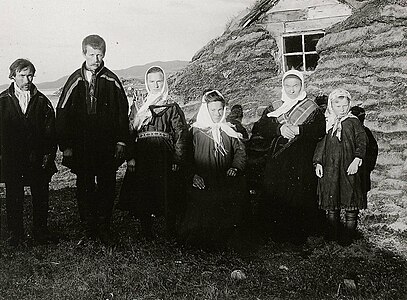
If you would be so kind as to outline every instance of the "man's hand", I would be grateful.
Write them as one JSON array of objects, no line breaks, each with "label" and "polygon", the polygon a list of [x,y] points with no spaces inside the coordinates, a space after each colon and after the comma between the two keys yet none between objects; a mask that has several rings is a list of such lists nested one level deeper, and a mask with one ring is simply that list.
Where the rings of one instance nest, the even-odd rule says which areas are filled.
[{"label": "man's hand", "polygon": [[130,172],[135,172],[135,167],[136,163],[135,159],[130,159],[132,160],[127,161],[127,170]]},{"label": "man's hand", "polygon": [[281,135],[285,138],[289,140],[294,138],[295,136],[295,132],[289,127],[291,126],[287,124],[283,124],[280,129]]},{"label": "man's hand", "polygon": [[171,168],[173,172],[175,172],[179,170],[179,168],[178,164],[174,164],[176,163],[172,164],[172,167]]},{"label": "man's hand", "polygon": [[227,176],[235,177],[237,175],[237,171],[239,171],[235,168],[229,168],[227,172]]},{"label": "man's hand", "polygon": [[118,144],[116,145],[115,154],[115,159],[120,160],[124,158],[125,152],[125,146],[120,144]]},{"label": "man's hand", "polygon": [[196,174],[195,174],[193,178],[193,187],[201,189],[204,189],[205,188],[205,184],[203,178]]},{"label": "man's hand", "polygon": [[45,154],[43,157],[42,164],[42,168],[45,169],[46,169],[49,163],[50,157],[50,155],[49,154]]},{"label": "man's hand", "polygon": [[73,153],[71,148],[68,148],[63,151],[63,156],[66,157],[72,157]]},{"label": "man's hand", "polygon": [[359,166],[363,165],[362,164],[362,159],[358,158],[355,158],[349,166],[347,170],[347,175],[353,175],[357,173]]},{"label": "man's hand", "polygon": [[315,170],[317,177],[322,178],[323,176],[323,168],[321,164],[316,164]]}]

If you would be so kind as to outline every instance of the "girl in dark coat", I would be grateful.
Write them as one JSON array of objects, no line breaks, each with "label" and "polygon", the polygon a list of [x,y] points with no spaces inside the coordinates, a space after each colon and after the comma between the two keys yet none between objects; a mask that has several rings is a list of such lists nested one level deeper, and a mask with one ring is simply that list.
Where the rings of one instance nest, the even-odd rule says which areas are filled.
[{"label": "girl in dark coat", "polygon": [[193,143],[192,186],[187,189],[187,205],[184,219],[180,228],[180,237],[185,243],[207,247],[226,246],[228,241],[237,231],[241,222],[245,198],[245,181],[243,176],[246,160],[245,148],[241,140],[242,136],[233,129],[225,120],[225,99],[216,89],[205,93],[196,121],[192,126]]},{"label": "girl in dark coat", "polygon": [[130,127],[133,142],[129,146],[126,175],[125,175],[118,205],[120,209],[127,210],[140,219],[143,233],[146,237],[151,237],[152,219],[152,214],[158,216],[164,214],[167,222],[167,230],[169,234],[174,234],[177,211],[180,207],[183,189],[181,172],[184,165],[188,135],[188,128],[182,109],[175,103],[169,103],[167,99],[168,93],[168,87],[164,71],[161,67],[151,67],[146,73],[145,81],[148,95],[139,108],[135,102],[131,108],[130,119]]},{"label": "girl in dark coat", "polygon": [[[303,75],[298,71],[292,70],[285,73],[282,80],[282,100],[274,102],[263,114],[260,120],[255,123],[252,132],[252,136],[248,146],[252,149],[262,149],[266,151],[263,166],[257,166],[265,169],[258,176],[254,174],[255,180],[262,179],[261,192],[261,210],[265,224],[261,227],[271,229],[273,238],[280,240],[289,240],[299,244],[303,243],[308,235],[312,233],[319,223],[320,215],[317,205],[316,188],[317,183],[314,174],[312,159],[316,144],[323,136],[325,132],[325,122],[323,114],[314,102],[306,98]],[[260,151],[252,151],[254,159],[249,158],[250,161],[259,161],[256,157]]]},{"label": "girl in dark coat", "polygon": [[315,171],[318,178],[318,186],[319,204],[321,208],[328,211],[328,219],[331,229],[330,237],[336,239],[340,220],[340,209],[345,209],[345,228],[347,232],[346,239],[351,238],[355,232],[357,226],[358,210],[367,208],[367,204],[362,187],[361,169],[365,166],[361,165],[366,155],[367,138],[366,134],[358,118],[350,112],[350,106],[351,96],[346,90],[340,89],[336,89],[329,95],[326,113],[326,134],[324,138],[317,146],[314,156]]}]

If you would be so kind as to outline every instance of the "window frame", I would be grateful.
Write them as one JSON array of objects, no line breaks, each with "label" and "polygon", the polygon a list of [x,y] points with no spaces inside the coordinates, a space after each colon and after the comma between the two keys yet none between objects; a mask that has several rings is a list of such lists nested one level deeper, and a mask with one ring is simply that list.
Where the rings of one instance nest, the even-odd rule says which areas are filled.
[{"label": "window frame", "polygon": [[[325,36],[325,31],[321,30],[313,30],[315,31],[310,31],[296,32],[284,34],[281,36],[282,54],[282,61],[283,71],[285,72],[289,71],[287,70],[286,57],[289,56],[297,56],[301,55],[302,57],[303,64],[304,68],[304,70],[299,70],[300,72],[307,73],[312,73],[315,71],[307,71],[306,68],[306,60],[305,56],[308,54],[318,54],[317,51],[305,51],[305,36],[311,35],[322,34]],[[302,52],[299,52],[285,53],[286,48],[285,43],[285,38],[289,37],[293,37],[294,36],[301,36],[302,48]]]}]

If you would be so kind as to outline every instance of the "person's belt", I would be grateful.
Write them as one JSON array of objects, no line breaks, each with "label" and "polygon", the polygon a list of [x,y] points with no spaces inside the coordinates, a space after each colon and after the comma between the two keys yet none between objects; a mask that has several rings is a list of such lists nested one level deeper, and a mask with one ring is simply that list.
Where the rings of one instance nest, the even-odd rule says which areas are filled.
[{"label": "person's belt", "polygon": [[159,131],[148,131],[140,133],[139,134],[137,138],[137,139],[141,139],[153,137],[158,137],[170,139],[170,134],[165,132]]}]

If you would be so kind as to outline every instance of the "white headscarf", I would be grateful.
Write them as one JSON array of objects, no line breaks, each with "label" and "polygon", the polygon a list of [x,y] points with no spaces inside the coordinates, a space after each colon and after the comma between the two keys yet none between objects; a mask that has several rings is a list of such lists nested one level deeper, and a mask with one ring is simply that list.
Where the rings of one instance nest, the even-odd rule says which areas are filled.
[{"label": "white headscarf", "polygon": [[205,99],[207,95],[213,92],[217,93],[221,97],[223,98],[222,94],[216,90],[211,90],[203,95],[202,100],[201,106],[198,112],[196,122],[192,124],[192,127],[198,128],[207,131],[210,135],[210,137],[214,140],[216,152],[214,153],[220,152],[223,157],[226,153],[226,150],[223,144],[221,135],[220,130],[224,131],[228,136],[240,139],[242,138],[242,134],[235,131],[226,120],[226,107],[224,107],[222,118],[219,122],[215,123],[210,116],[208,108],[208,104]]},{"label": "white headscarf", "polygon": [[[326,124],[326,134],[332,127],[332,137],[336,133],[337,138],[341,141],[342,122],[348,118],[354,118],[352,117],[358,118],[350,112],[351,104],[351,96],[349,92],[339,87],[330,93],[328,99],[327,108],[325,112]],[[346,97],[348,100],[348,106],[347,111],[345,115],[341,116],[336,115],[332,107],[332,101],[339,97]]]},{"label": "white headscarf", "polygon": [[[282,79],[282,100],[283,104],[277,109],[267,114],[268,117],[278,117],[286,113],[292,109],[298,102],[304,100],[306,97],[305,87],[303,74],[300,72],[296,70],[292,70],[285,72]],[[291,99],[288,95],[284,88],[284,81],[287,77],[288,76],[296,76],[301,82],[301,89],[299,94],[295,99]]]},{"label": "white headscarf", "polygon": [[[143,126],[149,123],[152,117],[152,113],[149,107],[153,105],[160,105],[165,103],[167,99],[168,95],[168,85],[166,75],[164,71],[161,67],[157,66],[152,66],[146,71],[145,76],[145,84],[147,92],[148,93],[144,103],[138,110],[134,119],[133,128],[139,130]],[[160,92],[156,94],[151,93],[150,89],[148,85],[148,80],[147,76],[152,68],[159,68],[164,76],[163,81],[163,86]]]}]

